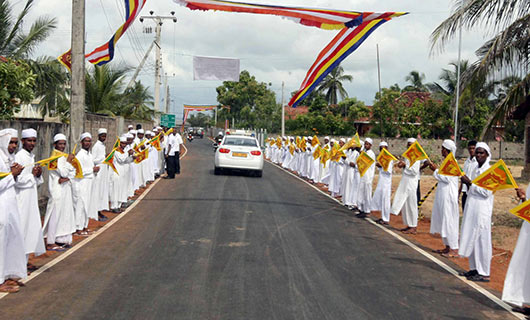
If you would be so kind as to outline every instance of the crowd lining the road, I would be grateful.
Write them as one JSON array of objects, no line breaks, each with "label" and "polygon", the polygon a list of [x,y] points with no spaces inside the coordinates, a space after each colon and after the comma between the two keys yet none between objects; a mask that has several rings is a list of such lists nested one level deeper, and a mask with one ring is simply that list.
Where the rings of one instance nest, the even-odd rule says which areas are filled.
[{"label": "crowd lining the road", "polygon": [[[37,163],[33,151],[36,145],[37,131],[31,128],[22,130],[20,148],[18,131],[14,129],[0,129],[0,292],[13,293],[18,292],[29,272],[36,270],[36,267],[28,263],[30,254],[38,256],[48,251],[64,251],[71,247],[74,235],[85,237],[93,233],[88,228],[89,220],[107,221],[103,211],[109,211],[118,214],[122,212],[131,204],[136,192],[151,183],[166,170],[167,174],[164,178],[173,179],[180,171],[179,157],[183,140],[175,128],[170,129],[159,127],[144,131],[139,125],[136,130],[129,126],[128,132],[119,137],[110,153],[106,152],[105,142],[107,138],[107,131],[104,127],[98,130],[97,140],[94,144],[90,133],[84,132],[78,140],[80,147],[78,152],[66,153],[67,137],[61,133],[56,134],[53,139],[54,151],[51,158],[56,160]],[[48,187],[50,194],[43,223],[39,210],[38,188],[43,182],[43,166],[47,166],[49,173]]]},{"label": "crowd lining the road", "polygon": [[[364,218],[373,211],[381,212],[381,218],[376,222],[383,225],[390,225],[390,214],[401,215],[406,228],[399,230],[404,233],[415,234],[418,221],[419,184],[422,169],[429,167],[433,170],[437,185],[431,220],[430,233],[441,235],[445,249],[434,251],[447,257],[469,257],[469,271],[459,273],[469,280],[479,282],[489,282],[492,255],[491,224],[494,197],[493,193],[472,183],[473,179],[477,177],[490,167],[491,153],[489,146],[483,142],[469,141],[468,146],[469,157],[465,161],[462,178],[439,174],[437,165],[428,159],[414,162],[411,166],[409,159],[391,161],[386,170],[379,161],[374,161],[361,177],[359,170],[358,160],[362,153],[375,160],[376,156],[372,148],[373,142],[370,138],[354,143],[343,138],[337,141],[326,136],[321,144],[317,137],[280,137],[268,140],[265,147],[265,157],[274,163],[294,173],[311,183],[327,188],[333,197],[340,200],[344,206],[357,213],[357,217]],[[530,264],[530,224],[525,221],[522,226],[517,244],[506,276],[502,299],[516,306],[514,310],[530,315],[530,272],[526,269]],[[401,180],[392,200],[391,194],[392,176],[394,166],[402,170]],[[444,140],[441,149],[443,158],[456,153],[456,144],[451,140]],[[330,151],[347,148],[339,158],[326,158],[319,148]],[[530,187],[526,190],[516,189],[517,197],[523,201],[530,192]],[[459,197],[462,193],[463,220],[459,227]],[[372,184],[376,170],[380,171],[376,188],[373,193]],[[380,153],[389,146],[383,140],[379,146]],[[411,137],[407,142],[407,148],[417,141]]]}]

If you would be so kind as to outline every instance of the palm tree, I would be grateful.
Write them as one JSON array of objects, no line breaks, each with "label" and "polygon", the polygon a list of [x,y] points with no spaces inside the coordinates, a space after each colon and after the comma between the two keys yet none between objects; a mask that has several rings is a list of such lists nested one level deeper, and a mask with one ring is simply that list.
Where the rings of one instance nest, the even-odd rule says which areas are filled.
[{"label": "palm tree", "polygon": [[31,26],[28,32],[24,33],[22,29],[24,20],[30,11],[33,4],[34,0],[27,0],[23,9],[15,20],[8,0],[0,0],[0,55],[12,58],[27,58],[39,44],[47,38],[56,27],[56,19],[45,17],[39,17]]},{"label": "palm tree", "polygon": [[344,75],[344,69],[339,65],[328,74],[320,84],[317,90],[321,92],[327,91],[325,95],[326,99],[329,104],[338,104],[338,96],[340,94],[341,100],[348,97],[348,95],[342,84],[343,81],[347,81],[351,82],[354,78],[350,75]]},{"label": "palm tree", "polygon": [[417,70],[412,70],[405,78],[405,80],[411,84],[407,86],[402,90],[405,91],[412,91],[421,92],[425,91],[425,84],[424,86],[423,82],[425,79],[425,74],[423,73],[420,74]]},{"label": "palm tree", "polygon": [[99,113],[105,113],[110,115],[114,115],[116,110],[118,110],[121,103],[122,97],[121,93],[124,75],[130,70],[127,68],[123,68],[119,67],[115,68],[106,64],[102,66],[95,66],[92,70],[91,74],[89,69],[86,74],[86,108],[88,112]]},{"label": "palm tree", "polygon": [[139,120],[151,120],[156,114],[152,107],[154,105],[153,96],[149,92],[148,87],[143,86],[143,85],[140,81],[136,81],[133,87],[126,88],[123,94],[122,101],[122,106],[119,110],[115,110],[115,113],[124,117]]},{"label": "palm tree", "polygon": [[495,32],[495,36],[484,44],[476,52],[479,58],[462,76],[462,89],[475,89],[486,84],[500,74],[518,76],[522,79],[510,89],[505,96],[496,106],[482,135],[483,137],[492,125],[498,122],[503,123],[507,116],[514,108],[525,100],[530,93],[530,52],[529,48],[530,38],[530,0],[470,0],[457,2],[452,15],[440,24],[431,35],[432,52],[443,50],[448,41],[452,39],[460,28],[469,30],[475,27]]},{"label": "palm tree", "polygon": [[57,114],[59,111],[57,107],[60,102],[69,101],[69,96],[66,89],[69,79],[69,74],[66,70],[55,58],[49,57],[40,57],[35,60],[28,61],[33,73],[37,76],[36,78],[34,92],[35,90],[35,97],[41,98],[39,107],[42,115],[51,114]]},{"label": "palm tree", "polygon": [[[458,62],[454,61],[449,64],[455,70],[446,69],[442,69],[442,73],[440,74],[439,79],[442,80],[442,83],[435,82],[426,85],[432,93],[438,93],[447,96],[451,96],[455,93],[457,85],[457,76]],[[469,64],[467,60],[462,60],[460,64],[460,70],[461,74],[465,72],[468,68]]]}]

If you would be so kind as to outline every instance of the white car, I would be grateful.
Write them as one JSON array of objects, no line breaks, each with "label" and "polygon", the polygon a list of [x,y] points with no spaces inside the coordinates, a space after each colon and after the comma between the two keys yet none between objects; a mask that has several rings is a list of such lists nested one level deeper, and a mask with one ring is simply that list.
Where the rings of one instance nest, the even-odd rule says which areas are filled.
[{"label": "white car", "polygon": [[252,137],[239,135],[235,136],[231,135],[226,135],[216,149],[215,153],[214,174],[219,175],[223,169],[233,169],[248,170],[253,173],[258,177],[262,177],[263,165],[264,161],[263,157],[263,153],[256,138]]}]

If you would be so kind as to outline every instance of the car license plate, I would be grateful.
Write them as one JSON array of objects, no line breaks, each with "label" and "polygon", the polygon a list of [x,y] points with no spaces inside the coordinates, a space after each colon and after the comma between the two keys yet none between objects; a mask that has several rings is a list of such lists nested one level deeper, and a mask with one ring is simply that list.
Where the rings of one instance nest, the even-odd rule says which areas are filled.
[{"label": "car license plate", "polygon": [[237,157],[242,157],[246,158],[247,157],[247,153],[234,152],[233,151],[232,156]]}]

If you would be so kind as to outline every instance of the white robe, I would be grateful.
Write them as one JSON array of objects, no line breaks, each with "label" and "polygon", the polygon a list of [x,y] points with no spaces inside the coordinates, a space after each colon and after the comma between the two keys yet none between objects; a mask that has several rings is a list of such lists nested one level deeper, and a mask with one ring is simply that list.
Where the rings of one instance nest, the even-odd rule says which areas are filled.
[{"label": "white robe", "polygon": [[405,168],[403,169],[401,181],[395,193],[391,211],[393,214],[398,215],[402,210],[403,223],[409,227],[417,227],[418,216],[417,195],[418,180],[420,168],[420,162],[416,161],[409,169],[409,160],[405,158]]},{"label": "white robe", "polygon": [[438,182],[432,213],[431,220],[430,233],[434,234],[436,233],[440,234],[445,245],[454,250],[458,249],[459,225],[458,187],[459,177],[440,175],[436,169],[433,175]]},{"label": "white robe", "polygon": [[390,222],[391,202],[392,173],[393,165],[393,161],[391,161],[386,171],[382,168],[379,168],[379,177],[377,186],[372,199],[372,211],[381,211],[381,219],[386,222]]},{"label": "white robe", "polygon": [[110,182],[110,195],[111,209],[119,209],[122,203],[126,202],[128,197],[129,187],[130,181],[130,167],[129,165],[132,160],[132,156],[130,158],[126,152],[121,153],[117,150],[114,155],[114,164],[118,173],[117,175],[113,170],[110,173],[111,177]]},{"label": "white robe", "polygon": [[[15,188],[15,179],[10,175],[0,180],[0,244],[2,244],[0,247],[0,284],[10,278],[27,278],[26,257],[23,229],[21,225]],[[0,172],[10,172],[10,163],[6,163],[0,158]]]},{"label": "white robe", "polygon": [[[521,306],[524,304],[530,304],[530,273],[528,270],[528,266],[530,266],[530,223],[524,221],[520,231],[517,243],[512,256],[506,276],[503,289],[502,300],[506,301],[515,305]],[[530,185],[526,194],[530,196]]]},{"label": "white robe", "polygon": [[16,190],[18,206],[20,217],[21,226],[24,234],[25,252],[27,254],[33,253],[37,256],[46,252],[43,237],[40,213],[38,203],[38,194],[37,187],[44,182],[42,176],[37,178],[32,174],[33,164],[35,161],[35,156],[22,148],[15,156],[15,162],[25,167],[22,172],[17,178],[15,186]]},{"label": "white robe", "polygon": [[344,169],[344,159],[341,158],[338,162],[332,161],[331,160],[330,171],[330,177],[328,190],[331,192],[332,196],[336,196],[336,195],[340,194],[340,189],[342,181],[342,173]]},{"label": "white robe", "polygon": [[93,200],[92,203],[94,207],[90,209],[97,211],[105,210],[109,210],[109,170],[112,170],[108,165],[103,163],[107,155],[105,146],[102,142],[98,140],[94,145],[92,149],[92,154],[94,161],[95,165],[100,168],[99,172],[95,175],[93,183],[92,196]]},{"label": "white robe", "polygon": [[76,221],[76,230],[82,230],[87,227],[90,219],[98,220],[98,216],[97,212],[93,206],[91,206],[91,202],[93,202],[92,191],[92,187],[94,179],[93,166],[94,168],[94,161],[91,153],[83,149],[77,153],[76,157],[80,163],[83,174],[83,179],[75,178],[73,181],[73,192],[74,206]]},{"label": "white robe", "polygon": [[154,180],[152,172],[151,162],[151,158],[155,155],[150,152],[152,151],[150,146],[146,145],[145,145],[148,150],[148,157],[140,163],[140,169],[142,177],[142,179],[144,182],[144,186],[146,185],[148,181],[152,181]]},{"label": "white robe", "polygon": [[[491,218],[492,214],[494,197],[492,192],[488,190],[472,184],[467,191],[467,198],[462,221],[459,255],[469,258],[470,270],[477,270],[480,275],[485,276],[489,276],[492,256],[491,228]],[[490,167],[489,163],[484,163],[480,169],[477,164],[468,176],[472,180],[484,172]]]},{"label": "white robe", "polygon": [[343,172],[342,185],[341,184],[342,196],[343,196],[342,201],[345,206],[354,206],[354,200],[356,196],[357,188],[358,187],[355,180],[355,167],[352,167],[350,164],[355,162],[358,155],[358,152],[354,150],[354,151],[347,150],[346,153],[347,157],[345,161],[345,168]]},{"label": "white robe", "polygon": [[[49,177],[48,184],[50,195],[48,201],[46,213],[43,226],[43,232],[48,244],[60,243],[64,243],[68,244],[72,243],[72,234],[76,231],[75,216],[72,192],[72,181],[75,177],[76,171],[72,165],[66,161],[66,157],[62,157],[57,160],[57,170],[49,170]],[[67,178],[71,180],[59,185],[59,178]]]},{"label": "white robe", "polygon": [[[375,163],[374,161],[361,178],[360,176],[359,185],[359,190],[357,196],[357,205],[360,211],[366,213],[370,213],[372,206],[371,201],[372,203],[372,187],[373,181],[375,174]],[[374,153],[371,149],[366,151],[365,152],[374,160],[376,159]]]}]

